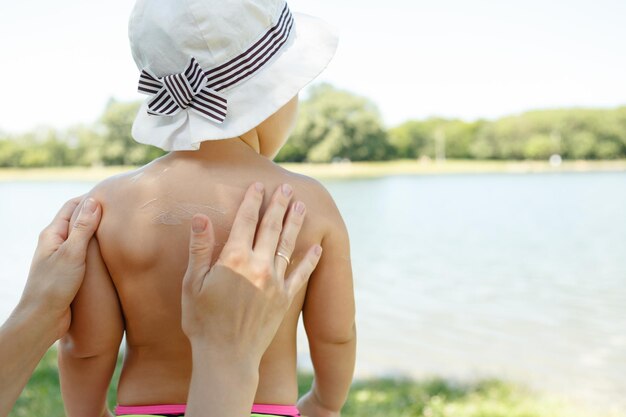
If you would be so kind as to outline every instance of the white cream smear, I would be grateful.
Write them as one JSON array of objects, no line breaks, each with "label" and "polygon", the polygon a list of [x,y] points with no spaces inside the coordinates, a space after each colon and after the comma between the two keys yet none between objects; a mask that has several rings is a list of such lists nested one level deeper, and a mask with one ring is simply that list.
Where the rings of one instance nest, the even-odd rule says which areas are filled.
[{"label": "white cream smear", "polygon": [[190,220],[195,214],[199,213],[204,214],[210,217],[214,225],[226,230],[230,232],[230,228],[224,217],[228,214],[228,210],[223,208],[213,206],[208,204],[204,204],[178,201],[168,196],[160,198],[153,198],[142,205],[139,209],[146,210],[150,210],[154,212],[151,222],[156,224],[173,225],[179,225]]}]

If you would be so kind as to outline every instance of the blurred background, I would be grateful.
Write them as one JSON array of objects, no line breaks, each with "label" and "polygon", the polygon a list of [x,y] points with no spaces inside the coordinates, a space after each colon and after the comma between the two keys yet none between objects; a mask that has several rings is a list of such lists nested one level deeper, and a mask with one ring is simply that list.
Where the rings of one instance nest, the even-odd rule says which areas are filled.
[{"label": "blurred background", "polygon": [[[319,178],[329,189],[343,214],[351,235],[359,334],[357,379],[344,416],[626,416],[626,65],[626,2],[619,0],[492,1],[326,0],[291,0],[290,9],[322,17],[339,29],[341,40],[337,54],[325,72],[301,94],[300,116],[294,133],[276,159],[287,168]],[[0,319],[4,320],[19,299],[38,234],[65,200],[89,190],[102,178],[150,162],[164,152],[132,141],[129,130],[142,98],[136,91],[138,75],[127,42],[127,20],[133,2],[114,0],[99,3],[35,0],[0,4],[0,90]],[[49,357],[24,393],[13,415],[57,415],[54,361]],[[299,361],[305,382],[310,366],[305,339],[301,337]]]}]

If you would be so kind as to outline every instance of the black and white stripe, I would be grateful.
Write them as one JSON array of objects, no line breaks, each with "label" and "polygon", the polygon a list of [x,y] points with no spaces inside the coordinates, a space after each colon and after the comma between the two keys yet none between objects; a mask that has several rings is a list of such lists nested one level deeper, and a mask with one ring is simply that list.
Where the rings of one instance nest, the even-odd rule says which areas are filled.
[{"label": "black and white stripe", "polygon": [[158,78],[145,69],[141,72],[138,89],[139,92],[155,96],[148,103],[148,114],[172,116],[182,109],[191,108],[217,123],[221,123],[225,120],[227,113],[227,99],[220,91],[232,86],[248,78],[262,68],[281,48],[287,41],[294,24],[294,19],[285,3],[277,23],[271,28],[247,50],[220,66],[204,71],[193,56],[184,73],[168,75],[162,78]]},{"label": "black and white stripe", "polygon": [[140,76],[138,91],[146,94],[155,95],[148,103],[148,113],[152,115],[159,115],[172,116],[182,109],[192,108],[211,120],[221,124],[225,119],[227,108],[227,99],[221,94],[207,87],[207,81],[203,71],[196,59],[192,57],[184,73],[168,75],[160,79],[144,69]]},{"label": "black and white stripe", "polygon": [[286,2],[277,23],[271,28],[247,50],[225,63],[215,68],[205,71],[208,81],[208,86],[218,91],[225,89],[239,82],[248,77],[257,71],[286,43],[293,26],[293,19]]}]

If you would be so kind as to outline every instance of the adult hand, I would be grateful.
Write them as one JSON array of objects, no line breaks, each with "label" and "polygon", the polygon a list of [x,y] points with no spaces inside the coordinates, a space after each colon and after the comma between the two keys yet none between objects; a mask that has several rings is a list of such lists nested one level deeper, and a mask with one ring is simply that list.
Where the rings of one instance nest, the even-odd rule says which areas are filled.
[{"label": "adult hand", "polygon": [[[81,284],[84,276],[87,245],[98,226],[101,216],[101,210],[97,202],[89,198],[81,205],[81,196],[67,202],[55,217],[51,224],[41,232],[25,288],[20,301],[8,320],[0,328],[0,416],[7,416],[35,367],[49,347],[68,330],[70,322],[70,312],[69,307]],[[68,238],[70,221],[75,210],[80,210],[72,226],[74,229]]]},{"label": "adult hand", "polygon": [[[69,327],[71,316],[69,307],[79,288],[84,277],[86,252],[88,244],[99,224],[101,217],[101,210],[99,205],[93,198],[88,198],[81,202],[82,196],[66,202],[54,219],[39,235],[39,241],[32,262],[26,285],[20,302],[20,306],[29,306],[43,314],[50,320],[54,330],[55,340],[64,335]],[[70,226],[70,220],[77,210],[76,220]],[[74,228],[70,236],[70,227]]]},{"label": "adult hand", "polygon": [[[304,202],[295,203],[288,212],[284,227],[283,221],[288,208],[292,193],[290,185],[284,185],[276,190],[262,220],[255,238],[260,208],[263,198],[263,185],[258,183],[250,186],[238,211],[228,240],[214,266],[210,266],[214,244],[214,234],[211,223],[207,216],[197,215],[193,217],[188,270],[183,281],[182,320],[183,329],[192,342],[197,339],[210,342],[213,346],[223,344],[231,350],[239,350],[260,359],[272,340],[294,297],[307,281],[322,254],[319,244],[312,247],[288,277],[284,277],[288,261],[276,255],[278,244],[282,253],[290,258],[305,217]],[[300,210],[295,209],[296,204]]]},{"label": "adult hand", "polygon": [[[262,356],[272,340],[297,292],[304,286],[317,264],[321,255],[321,246],[313,245],[286,279],[287,260],[276,255],[278,247],[282,254],[290,257],[305,217],[305,207],[301,201],[289,206],[293,192],[289,184],[277,188],[256,232],[264,192],[262,184],[256,183],[249,187],[234,221],[228,240],[215,264],[211,267],[214,239],[214,233],[210,220],[204,215],[193,216],[188,269],[183,282],[182,309],[182,326],[192,345],[193,371],[186,416],[201,415],[209,406],[216,415],[249,416],[258,380],[258,367]],[[220,403],[203,404],[207,392],[217,393]]]}]

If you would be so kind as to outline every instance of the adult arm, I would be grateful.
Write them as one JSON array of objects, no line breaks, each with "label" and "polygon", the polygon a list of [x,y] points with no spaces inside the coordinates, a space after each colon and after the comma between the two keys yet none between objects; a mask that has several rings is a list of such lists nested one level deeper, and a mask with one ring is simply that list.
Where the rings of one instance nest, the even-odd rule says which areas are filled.
[{"label": "adult arm", "polygon": [[291,256],[305,213],[296,211],[293,203],[290,207],[291,187],[283,186],[276,190],[256,232],[264,187],[259,183],[250,186],[239,209],[228,240],[215,265],[210,266],[214,240],[213,229],[207,216],[195,215],[192,221],[189,264],[183,283],[182,316],[182,327],[191,342],[193,362],[193,369],[186,413],[187,417],[208,416],[249,417],[258,383],[258,367],[262,356],[272,340],[297,292],[305,285],[321,254],[321,246],[314,245],[288,277],[284,278],[287,261],[275,255],[278,246],[286,256]]},{"label": "adult arm", "polygon": [[[7,416],[33,371],[47,349],[67,331],[70,323],[70,304],[82,282],[84,275],[87,246],[99,223],[101,216],[101,209],[97,202],[89,198],[79,207],[80,197],[69,201],[63,206],[50,225],[41,232],[25,288],[19,303],[0,330],[0,416]],[[70,238],[68,235],[72,214],[77,208],[79,213],[72,226],[73,230]]]}]

